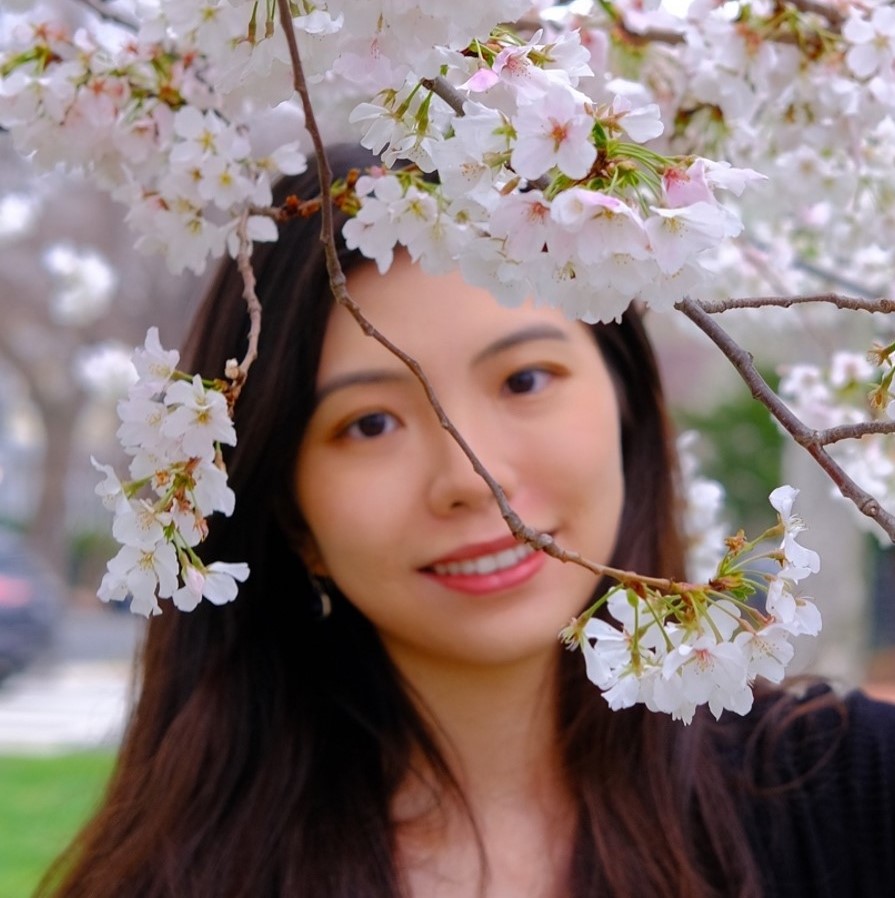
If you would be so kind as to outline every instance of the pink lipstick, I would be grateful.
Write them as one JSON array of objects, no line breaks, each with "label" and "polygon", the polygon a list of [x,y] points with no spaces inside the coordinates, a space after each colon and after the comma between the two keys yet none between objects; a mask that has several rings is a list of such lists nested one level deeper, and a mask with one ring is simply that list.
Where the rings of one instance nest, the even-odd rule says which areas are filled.
[{"label": "pink lipstick", "polygon": [[508,589],[521,584],[540,570],[546,560],[546,555],[510,537],[489,542],[466,546],[439,559],[423,569],[423,573],[445,587],[470,594],[481,595]]}]

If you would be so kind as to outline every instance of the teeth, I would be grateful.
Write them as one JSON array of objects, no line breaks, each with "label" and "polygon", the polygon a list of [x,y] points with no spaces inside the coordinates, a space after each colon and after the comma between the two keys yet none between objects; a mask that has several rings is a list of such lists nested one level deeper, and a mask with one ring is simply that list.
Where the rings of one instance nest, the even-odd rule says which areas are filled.
[{"label": "teeth", "polygon": [[472,559],[435,564],[432,571],[439,575],[483,575],[492,573],[512,567],[535,551],[532,547],[526,544],[522,544],[499,552]]}]

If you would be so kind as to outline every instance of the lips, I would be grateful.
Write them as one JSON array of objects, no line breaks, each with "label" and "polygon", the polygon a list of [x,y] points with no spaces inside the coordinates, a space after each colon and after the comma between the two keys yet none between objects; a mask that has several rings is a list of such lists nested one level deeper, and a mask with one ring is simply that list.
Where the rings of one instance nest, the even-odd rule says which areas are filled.
[{"label": "lips", "polygon": [[431,566],[434,573],[441,576],[448,575],[482,575],[494,573],[514,566],[535,551],[532,547],[526,544],[521,544],[492,553],[462,560],[437,563]]},{"label": "lips", "polygon": [[511,537],[467,546],[440,558],[424,568],[422,572],[443,586],[463,592],[477,595],[500,591],[519,585],[534,575],[542,566],[546,559],[545,555],[526,544],[519,544]]}]

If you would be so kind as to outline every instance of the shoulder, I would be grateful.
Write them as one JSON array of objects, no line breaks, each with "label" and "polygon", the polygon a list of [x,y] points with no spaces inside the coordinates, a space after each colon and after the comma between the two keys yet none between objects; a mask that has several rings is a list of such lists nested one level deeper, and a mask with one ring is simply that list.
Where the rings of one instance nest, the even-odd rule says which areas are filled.
[{"label": "shoulder", "polygon": [[[856,776],[870,776],[875,784],[879,786],[895,784],[895,703],[884,702],[872,699],[860,691],[854,691],[844,698],[847,711],[842,752],[848,765]],[[895,853],[895,839],[891,847]]]},{"label": "shoulder", "polygon": [[874,700],[858,691],[841,696],[819,683],[798,696],[782,691],[761,698],[750,716],[723,729],[724,753],[743,807],[744,822],[766,881],[768,896],[890,895],[895,875],[895,705]]}]

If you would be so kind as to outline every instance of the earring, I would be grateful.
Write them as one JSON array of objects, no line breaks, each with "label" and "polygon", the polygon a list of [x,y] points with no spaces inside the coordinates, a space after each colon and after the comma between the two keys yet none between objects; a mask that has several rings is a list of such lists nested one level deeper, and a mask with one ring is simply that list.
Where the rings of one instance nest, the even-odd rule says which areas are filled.
[{"label": "earring", "polygon": [[317,599],[318,605],[315,616],[316,619],[323,620],[329,617],[332,612],[332,600],[322,578],[309,573],[309,579]]}]

